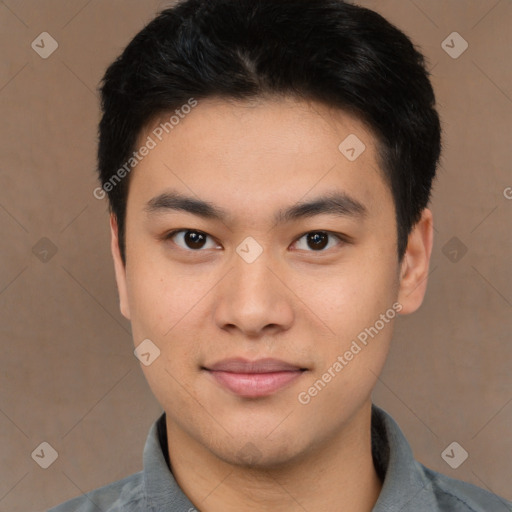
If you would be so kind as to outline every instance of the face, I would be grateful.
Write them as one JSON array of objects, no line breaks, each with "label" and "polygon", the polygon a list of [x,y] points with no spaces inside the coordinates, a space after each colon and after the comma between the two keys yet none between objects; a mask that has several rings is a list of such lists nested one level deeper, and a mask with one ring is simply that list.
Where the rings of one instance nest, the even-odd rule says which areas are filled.
[{"label": "face", "polygon": [[[253,459],[263,466],[286,463],[317,448],[335,437],[366,404],[388,352],[396,312],[410,312],[418,307],[423,296],[431,244],[431,225],[428,210],[411,236],[411,244],[401,266],[397,256],[395,212],[391,193],[378,167],[374,137],[356,118],[318,104],[285,99],[238,102],[203,100],[160,141],[153,133],[156,124],[140,135],[141,146],[150,135],[157,143],[131,174],[126,219],[126,268],[119,257],[114,218],[112,222],[112,244],[122,313],[131,320],[135,346],[148,339],[161,351],[158,357],[142,369],[172,428],[226,462],[241,464],[257,446]],[[352,134],[350,148],[339,144]]]}]

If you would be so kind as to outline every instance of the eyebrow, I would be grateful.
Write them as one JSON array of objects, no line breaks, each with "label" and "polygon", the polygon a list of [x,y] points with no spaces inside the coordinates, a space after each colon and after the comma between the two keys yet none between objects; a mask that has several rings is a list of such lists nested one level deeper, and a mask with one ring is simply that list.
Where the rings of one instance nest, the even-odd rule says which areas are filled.
[{"label": "eyebrow", "polygon": [[[342,192],[330,192],[307,202],[300,202],[284,210],[279,210],[274,216],[274,223],[279,224],[323,214],[333,215],[343,217],[364,218],[368,212],[367,208],[359,201]],[[144,210],[149,216],[175,211],[184,211],[203,218],[225,222],[230,216],[228,211],[210,202],[187,196],[175,191],[168,191],[153,198],[146,203]]]}]

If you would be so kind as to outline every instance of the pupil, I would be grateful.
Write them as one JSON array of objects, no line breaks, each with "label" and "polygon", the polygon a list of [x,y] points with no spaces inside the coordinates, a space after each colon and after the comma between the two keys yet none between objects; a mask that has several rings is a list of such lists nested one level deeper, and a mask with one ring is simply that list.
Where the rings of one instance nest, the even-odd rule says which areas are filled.
[{"label": "pupil", "polygon": [[191,231],[188,231],[185,237],[188,245],[192,248],[201,248],[204,244],[204,240],[205,238],[203,234]]},{"label": "pupil", "polygon": [[311,246],[310,247],[310,248],[319,249],[323,249],[327,244],[327,238],[328,238],[326,233],[322,233],[318,232],[317,233],[309,234],[308,237],[308,243],[311,242],[315,245]]}]

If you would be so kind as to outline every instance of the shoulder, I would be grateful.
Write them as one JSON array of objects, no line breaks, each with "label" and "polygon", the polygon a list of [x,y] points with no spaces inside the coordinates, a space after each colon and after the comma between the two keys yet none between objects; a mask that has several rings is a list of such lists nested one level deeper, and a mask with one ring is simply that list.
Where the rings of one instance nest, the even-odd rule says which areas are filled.
[{"label": "shoulder", "polygon": [[50,512],[134,512],[142,509],[141,502],[144,498],[144,478],[142,472],[138,472],[127,477],[94,490],[77,497],[48,510]]},{"label": "shoulder", "polygon": [[377,470],[383,479],[383,487],[375,508],[374,512],[497,512],[512,512],[512,503],[499,496],[477,486],[452,478],[428,468],[415,459],[409,443],[398,425],[389,414],[374,405],[372,412],[372,452]]},{"label": "shoulder", "polygon": [[430,483],[440,511],[459,512],[512,512],[512,502],[506,500],[486,490],[466,482],[452,478],[432,470],[418,463]]}]

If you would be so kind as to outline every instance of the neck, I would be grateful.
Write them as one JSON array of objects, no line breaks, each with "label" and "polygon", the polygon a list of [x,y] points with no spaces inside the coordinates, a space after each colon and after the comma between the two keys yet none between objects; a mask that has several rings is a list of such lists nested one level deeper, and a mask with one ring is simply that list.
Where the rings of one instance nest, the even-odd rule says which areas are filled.
[{"label": "neck", "polygon": [[278,466],[260,467],[246,467],[229,464],[216,456],[209,450],[189,436],[167,417],[167,432],[169,443],[169,455],[174,478],[191,501],[203,512],[295,511],[316,510],[354,512],[371,512],[383,486],[374,468],[371,449],[371,404],[369,400],[351,419],[341,432],[315,446],[308,452]]}]

